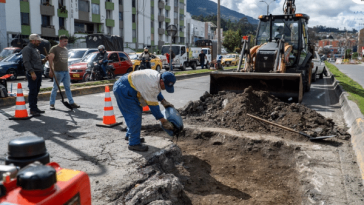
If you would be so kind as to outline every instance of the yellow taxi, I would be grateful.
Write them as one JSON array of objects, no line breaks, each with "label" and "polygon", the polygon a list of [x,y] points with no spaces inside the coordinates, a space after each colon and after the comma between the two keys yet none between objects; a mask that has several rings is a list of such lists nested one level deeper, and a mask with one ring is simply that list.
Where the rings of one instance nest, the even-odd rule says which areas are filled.
[{"label": "yellow taxi", "polygon": [[236,66],[238,64],[239,58],[239,54],[226,54],[228,55],[224,55],[222,59],[222,62],[221,62],[223,66]]},{"label": "yellow taxi", "polygon": [[[152,54],[151,55],[151,69],[160,72],[163,67],[163,65],[162,60],[158,57]],[[139,68],[141,61],[139,60],[139,56],[143,53],[129,53],[129,56],[133,65],[133,71],[139,70]]]}]

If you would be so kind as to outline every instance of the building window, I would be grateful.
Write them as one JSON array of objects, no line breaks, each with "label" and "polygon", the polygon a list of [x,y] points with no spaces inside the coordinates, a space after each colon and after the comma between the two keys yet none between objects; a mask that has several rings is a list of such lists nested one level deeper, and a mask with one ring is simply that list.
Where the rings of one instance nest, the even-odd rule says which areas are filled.
[{"label": "building window", "polygon": [[48,6],[52,5],[50,4],[50,0],[41,0],[41,5]]},{"label": "building window", "polygon": [[95,14],[100,14],[100,5],[98,4],[92,4],[92,13]]},{"label": "building window", "polygon": [[169,17],[169,10],[165,10],[165,16],[166,18]]},{"label": "building window", "polygon": [[50,16],[48,16],[42,15],[42,27],[49,27],[50,25]]},{"label": "building window", "polygon": [[180,26],[179,31],[183,31],[184,27],[182,26]]},{"label": "building window", "polygon": [[21,25],[30,25],[29,22],[29,13],[21,13]]},{"label": "building window", "polygon": [[154,15],[154,7],[151,7],[151,14]]},{"label": "building window", "polygon": [[169,5],[169,0],[165,0],[166,5],[170,6]]},{"label": "building window", "polygon": [[178,0],[174,0],[174,7],[178,7]]},{"label": "building window", "polygon": [[185,5],[183,4],[185,3],[180,2],[179,5],[180,8],[183,9]]},{"label": "building window", "polygon": [[74,26],[75,24],[75,32],[84,33],[85,31],[85,24],[81,23],[79,23],[75,22]]},{"label": "building window", "polygon": [[136,7],[136,3],[135,0],[132,0],[132,7]]},{"label": "building window", "polygon": [[155,22],[151,21],[151,28],[154,28],[154,23]]},{"label": "building window", "polygon": [[107,10],[106,13],[106,18],[109,19],[113,19],[112,16],[112,11],[111,10]]},{"label": "building window", "polygon": [[134,30],[136,29],[132,30],[132,38],[136,38],[136,30]]},{"label": "building window", "polygon": [[162,9],[159,9],[158,15],[163,15],[163,13]]},{"label": "building window", "polygon": [[123,5],[123,0],[119,0],[119,5]]},{"label": "building window", "polygon": [[168,29],[169,23],[166,22],[165,25],[165,29]]},{"label": "building window", "polygon": [[174,18],[177,19],[178,19],[178,12],[175,11],[174,14]]},{"label": "building window", "polygon": [[162,28],[162,22],[159,22],[159,27],[157,28]]},{"label": "building window", "polygon": [[112,35],[112,27],[107,27],[107,33],[110,35]]},{"label": "building window", "polygon": [[123,37],[124,36],[123,31],[123,29],[121,27],[119,30],[119,36]]},{"label": "building window", "polygon": [[179,17],[181,21],[182,20],[184,19],[184,15],[182,14],[181,13]]},{"label": "building window", "polygon": [[79,0],[78,3],[79,11],[89,12],[89,2]]},{"label": "building window", "polygon": [[62,29],[66,30],[65,22],[65,18],[59,17],[59,25],[60,29]]},{"label": "building window", "polygon": [[64,0],[58,0],[58,3],[59,7],[64,6],[65,6]]},{"label": "building window", "polygon": [[180,43],[184,43],[184,37],[180,37]]},{"label": "building window", "polygon": [[122,21],[123,21],[123,12],[119,12],[119,20]]},{"label": "building window", "polygon": [[134,14],[132,14],[132,23],[136,23],[136,15]]}]

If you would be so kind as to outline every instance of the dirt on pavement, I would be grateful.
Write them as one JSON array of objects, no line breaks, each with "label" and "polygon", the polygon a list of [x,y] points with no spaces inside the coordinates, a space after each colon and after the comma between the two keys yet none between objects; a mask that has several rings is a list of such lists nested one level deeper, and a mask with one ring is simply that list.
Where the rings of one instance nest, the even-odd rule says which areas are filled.
[{"label": "dirt on pavement", "polygon": [[292,133],[253,119],[245,114],[251,114],[256,116],[299,131],[305,132],[312,137],[321,136],[335,135],[343,139],[350,139],[350,134],[347,133],[345,129],[336,126],[332,119],[328,119],[317,112],[299,103],[288,103],[284,102],[264,91],[255,91],[250,87],[244,90],[244,93],[238,94],[230,92],[221,91],[216,95],[211,95],[206,92],[198,101],[190,102],[184,107],[179,110],[180,114],[185,117],[184,123],[194,125],[198,124],[210,127],[215,127],[230,128],[239,131],[243,131],[274,134],[286,139],[301,140],[309,140],[302,136],[292,134]]}]

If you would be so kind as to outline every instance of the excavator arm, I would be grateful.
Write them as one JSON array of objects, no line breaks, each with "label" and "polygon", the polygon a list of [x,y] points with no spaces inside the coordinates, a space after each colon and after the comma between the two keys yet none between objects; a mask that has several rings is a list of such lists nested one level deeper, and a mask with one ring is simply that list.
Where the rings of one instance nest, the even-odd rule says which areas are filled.
[{"label": "excavator arm", "polygon": [[296,11],[295,0],[285,0],[285,3],[283,5],[283,13],[287,15],[291,14],[295,14]]}]

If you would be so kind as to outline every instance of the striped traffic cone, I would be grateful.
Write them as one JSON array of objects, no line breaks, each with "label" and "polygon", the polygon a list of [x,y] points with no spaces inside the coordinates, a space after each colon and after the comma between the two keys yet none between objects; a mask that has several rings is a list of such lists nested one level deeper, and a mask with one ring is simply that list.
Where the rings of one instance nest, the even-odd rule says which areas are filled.
[{"label": "striped traffic cone", "polygon": [[16,103],[15,116],[8,119],[11,120],[26,120],[31,118],[33,116],[29,116],[25,105],[25,101],[22,89],[22,87],[21,83],[18,83],[17,94]]},{"label": "striped traffic cone", "polygon": [[105,127],[111,128],[112,127],[122,124],[122,122],[116,122],[116,119],[114,113],[111,99],[109,86],[105,86],[105,103],[104,110],[103,123],[96,124],[96,126]]}]

